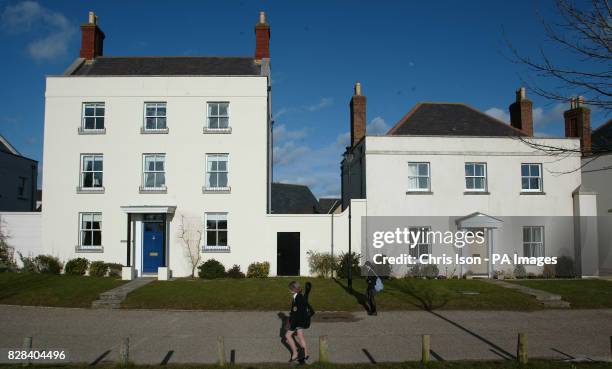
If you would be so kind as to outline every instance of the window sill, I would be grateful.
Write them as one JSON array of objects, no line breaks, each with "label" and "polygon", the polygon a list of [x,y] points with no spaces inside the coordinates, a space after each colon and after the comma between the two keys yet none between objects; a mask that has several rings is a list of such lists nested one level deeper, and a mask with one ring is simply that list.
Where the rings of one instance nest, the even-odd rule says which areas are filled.
[{"label": "window sill", "polygon": [[464,191],[464,195],[490,195],[490,192],[486,191]]},{"label": "window sill", "polygon": [[104,248],[102,246],[98,247],[84,248],[82,246],[78,245],[76,246],[75,247],[75,252],[80,253],[102,253],[104,252]]},{"label": "window sill", "polygon": [[203,187],[202,189],[202,193],[205,194],[226,194],[231,193],[231,187],[227,186],[229,187]]},{"label": "window sill", "polygon": [[161,129],[147,129],[143,127],[141,127],[140,132],[142,134],[168,134],[169,132],[169,128]]},{"label": "window sill", "polygon": [[167,189],[166,187],[160,188],[148,188],[141,186],[139,188],[139,193],[144,194],[165,194],[167,193]]},{"label": "window sill", "polygon": [[206,134],[230,134],[232,133],[232,129],[231,127],[225,128],[212,128],[204,127],[203,129],[203,133]]},{"label": "window sill", "polygon": [[546,195],[546,193],[542,191],[522,191],[521,190],[520,195]]},{"label": "window sill", "polygon": [[106,128],[100,129],[85,129],[81,127],[79,127],[78,130],[78,134],[83,135],[101,135],[106,134]]},{"label": "window sill", "polygon": [[433,195],[433,192],[431,191],[406,191],[406,194],[409,195]]},{"label": "window sill", "polygon": [[202,253],[228,253],[231,251],[229,246],[206,246],[202,249]]},{"label": "window sill", "polygon": [[76,190],[77,194],[104,194],[105,192],[105,188],[103,187],[88,188],[82,187],[77,187]]}]

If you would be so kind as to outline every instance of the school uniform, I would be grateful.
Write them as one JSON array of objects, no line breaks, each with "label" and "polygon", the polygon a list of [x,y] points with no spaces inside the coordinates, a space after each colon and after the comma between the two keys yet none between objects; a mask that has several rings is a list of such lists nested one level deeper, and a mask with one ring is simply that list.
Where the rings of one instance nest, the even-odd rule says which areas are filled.
[{"label": "school uniform", "polygon": [[308,311],[308,304],[306,298],[300,293],[294,293],[293,298],[291,310],[289,318],[290,322],[290,330],[294,331],[298,329],[305,329],[309,327],[310,323],[310,317]]}]

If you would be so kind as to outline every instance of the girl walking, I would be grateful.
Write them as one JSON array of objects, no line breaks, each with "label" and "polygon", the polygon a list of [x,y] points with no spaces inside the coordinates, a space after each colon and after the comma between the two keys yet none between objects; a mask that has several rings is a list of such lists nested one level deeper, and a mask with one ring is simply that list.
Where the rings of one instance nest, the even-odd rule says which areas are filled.
[{"label": "girl walking", "polygon": [[[309,306],[308,301],[308,297],[311,287],[310,283],[306,283],[306,290],[305,294],[302,294],[302,288],[299,282],[295,281],[289,282],[289,290],[292,295],[292,305],[289,320],[289,328],[285,335],[286,340],[291,350],[291,357],[290,362],[303,361],[307,360],[309,358],[307,345],[304,336],[304,330],[310,327],[310,318],[312,315],[312,310]],[[296,341],[303,350],[303,356],[299,357],[297,348]]]}]

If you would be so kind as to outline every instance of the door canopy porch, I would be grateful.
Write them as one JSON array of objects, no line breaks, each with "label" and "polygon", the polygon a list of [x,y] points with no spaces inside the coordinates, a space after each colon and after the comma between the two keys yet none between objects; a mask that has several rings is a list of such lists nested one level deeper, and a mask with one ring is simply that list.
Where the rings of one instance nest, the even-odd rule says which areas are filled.
[{"label": "door canopy porch", "polygon": [[177,206],[168,206],[146,205],[141,205],[139,206],[121,206],[121,210],[129,214],[153,214],[157,213],[168,214],[174,214]]},{"label": "door canopy porch", "polygon": [[494,229],[501,228],[503,224],[503,221],[499,219],[479,212],[476,212],[469,215],[460,218],[455,221],[459,229],[474,228],[481,228]]}]

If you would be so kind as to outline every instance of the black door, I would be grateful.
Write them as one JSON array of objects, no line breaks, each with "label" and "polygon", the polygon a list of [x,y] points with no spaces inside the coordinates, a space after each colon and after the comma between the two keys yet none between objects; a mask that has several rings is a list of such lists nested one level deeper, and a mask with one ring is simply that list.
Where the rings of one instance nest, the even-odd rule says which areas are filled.
[{"label": "black door", "polygon": [[277,276],[295,276],[299,275],[300,269],[300,232],[277,232]]}]

